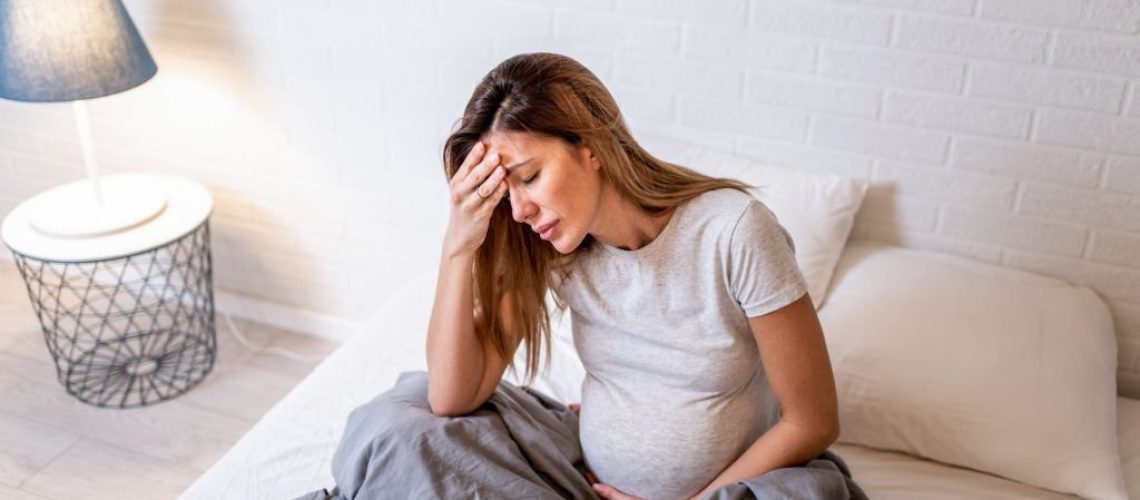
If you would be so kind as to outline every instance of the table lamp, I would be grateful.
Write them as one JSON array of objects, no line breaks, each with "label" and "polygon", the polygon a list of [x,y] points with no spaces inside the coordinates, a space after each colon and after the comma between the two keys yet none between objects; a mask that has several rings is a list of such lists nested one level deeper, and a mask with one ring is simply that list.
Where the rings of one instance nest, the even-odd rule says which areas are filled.
[{"label": "table lamp", "polygon": [[129,408],[146,406],[176,397],[200,383],[214,367],[217,352],[208,221],[213,199],[205,187],[188,179],[142,172],[99,176],[84,100],[118,93],[144,83],[156,73],[156,66],[120,0],[0,0],[0,97],[31,102],[72,101],[88,177],[47,190],[17,205],[0,223],[0,238],[9,247],[25,283],[61,385],[80,401],[100,407]]},{"label": "table lamp", "polygon": [[160,214],[167,205],[166,194],[148,185],[143,176],[121,176],[100,180],[85,104],[85,100],[114,94],[138,86],[156,74],[156,65],[120,0],[0,0],[0,97],[18,101],[47,102],[72,101],[89,182],[70,183],[40,194],[29,223],[35,230],[53,237],[88,237],[115,233],[143,224]]}]

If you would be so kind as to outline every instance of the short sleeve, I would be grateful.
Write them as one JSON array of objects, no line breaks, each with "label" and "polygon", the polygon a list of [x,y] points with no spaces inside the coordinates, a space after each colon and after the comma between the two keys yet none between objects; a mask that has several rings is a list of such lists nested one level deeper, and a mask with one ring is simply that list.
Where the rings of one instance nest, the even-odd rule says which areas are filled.
[{"label": "short sleeve", "polygon": [[794,242],[789,234],[779,223],[775,215],[759,200],[751,200],[734,227],[729,243],[728,258],[729,286],[734,297],[749,318],[773,312],[797,300],[807,292],[806,282],[795,260],[794,253]]}]

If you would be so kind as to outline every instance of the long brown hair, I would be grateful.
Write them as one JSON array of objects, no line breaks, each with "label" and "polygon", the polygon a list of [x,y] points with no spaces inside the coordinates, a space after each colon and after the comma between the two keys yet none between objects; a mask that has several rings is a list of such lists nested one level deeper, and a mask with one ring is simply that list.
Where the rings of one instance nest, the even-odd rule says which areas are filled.
[{"label": "long brown hair", "polygon": [[[456,128],[444,144],[443,163],[446,176],[450,180],[474,145],[489,131],[528,132],[561,139],[572,146],[587,146],[600,161],[602,180],[649,215],[656,216],[707,191],[728,187],[747,192],[748,185],[734,179],[714,178],[656,158],[640,147],[631,135],[611,94],[591,71],[573,59],[552,52],[514,55],[491,70],[475,89]],[[474,302],[481,311],[481,319],[474,327],[483,346],[490,343],[505,360],[509,355],[508,339],[500,332],[500,296],[511,296],[510,324],[526,345],[527,383],[537,377],[539,355],[544,349],[549,369],[550,347],[550,316],[545,299],[555,271],[565,278],[576,255],[593,247],[594,240],[589,234],[570,255],[562,255],[523,224],[512,220],[510,201],[506,197],[493,211],[485,241],[477,251],[474,267]],[[555,294],[555,305],[563,311],[567,305]],[[513,357],[508,366],[515,371]]]}]

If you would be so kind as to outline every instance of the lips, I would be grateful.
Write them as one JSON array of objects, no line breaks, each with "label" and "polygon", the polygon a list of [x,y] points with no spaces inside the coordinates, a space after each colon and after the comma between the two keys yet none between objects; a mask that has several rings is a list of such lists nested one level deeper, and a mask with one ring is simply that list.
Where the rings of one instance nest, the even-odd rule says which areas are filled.
[{"label": "lips", "polygon": [[537,233],[541,236],[544,236],[547,231],[551,228],[556,225],[558,221],[556,221],[540,226],[534,230]]}]

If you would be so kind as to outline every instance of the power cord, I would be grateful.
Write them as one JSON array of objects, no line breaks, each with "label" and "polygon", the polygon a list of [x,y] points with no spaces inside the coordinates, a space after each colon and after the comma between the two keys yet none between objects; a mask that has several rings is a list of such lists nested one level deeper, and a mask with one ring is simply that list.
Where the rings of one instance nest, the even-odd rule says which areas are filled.
[{"label": "power cord", "polygon": [[297,361],[304,362],[310,362],[324,360],[325,356],[302,355],[281,347],[273,346],[258,346],[248,341],[237,327],[229,314],[223,311],[217,311],[220,312],[227,324],[229,330],[236,340],[247,349],[256,353],[263,352],[280,356]]}]

